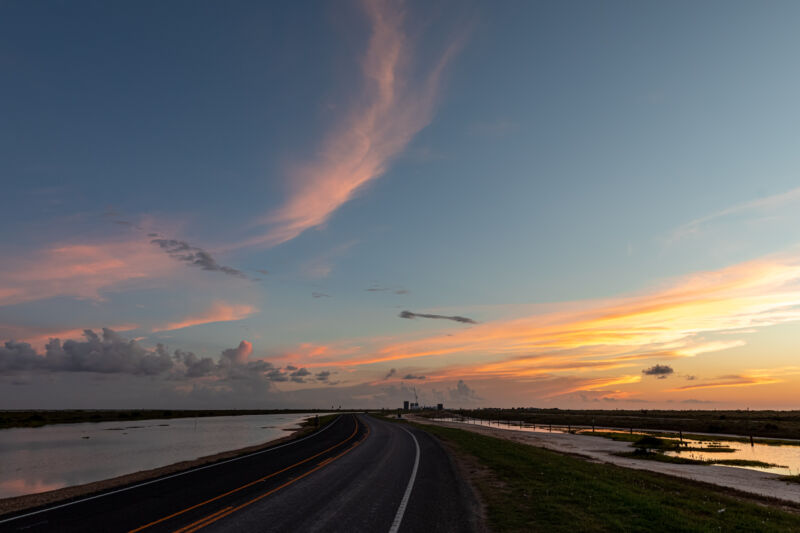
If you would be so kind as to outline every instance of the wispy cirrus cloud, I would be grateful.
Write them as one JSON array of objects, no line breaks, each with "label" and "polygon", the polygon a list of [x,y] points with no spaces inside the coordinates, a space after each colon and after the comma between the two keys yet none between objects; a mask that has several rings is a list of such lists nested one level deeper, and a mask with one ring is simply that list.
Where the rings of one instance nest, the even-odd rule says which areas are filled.
[{"label": "wispy cirrus cloud", "polygon": [[800,202],[800,187],[785,192],[737,204],[691,221],[677,228],[668,238],[667,243],[671,244],[700,234],[714,223],[729,222],[737,218],[746,217],[771,217],[783,212],[792,216],[796,216]]},{"label": "wispy cirrus cloud", "polygon": [[689,356],[740,345],[741,339],[709,342],[703,339],[704,334],[760,327],[800,320],[800,257],[795,254],[774,257],[739,264],[724,269],[696,274],[677,281],[670,287],[630,297],[604,302],[587,302],[580,310],[530,316],[513,320],[489,322],[444,337],[440,336],[385,346],[368,360],[374,362],[430,356],[443,356],[451,354],[485,353],[527,357],[577,350],[594,357],[617,357],[640,353],[669,353],[675,356]]},{"label": "wispy cirrus cloud", "polygon": [[402,152],[414,136],[431,121],[444,69],[460,47],[462,39],[457,39],[425,64],[422,54],[415,54],[412,37],[405,31],[404,6],[399,2],[377,0],[363,2],[372,33],[361,65],[361,77],[354,106],[325,137],[319,155],[315,160],[299,166],[291,174],[289,194],[284,204],[257,222],[267,228],[266,233],[240,244],[274,246],[293,239],[305,231],[323,225],[337,209],[349,201],[367,184],[385,173],[392,159]]},{"label": "wispy cirrus cloud", "polygon": [[[738,264],[720,270],[693,274],[656,289],[632,296],[603,301],[586,302],[560,311],[539,313],[514,319],[490,321],[444,335],[427,336],[405,341],[385,339],[355,341],[350,350],[340,348],[317,360],[297,359],[313,366],[326,365],[358,371],[368,365],[414,359],[425,359],[427,381],[433,383],[460,379],[512,381],[523,387],[528,383],[537,387],[545,380],[553,383],[552,394],[566,394],[618,386],[635,387],[642,378],[642,361],[663,362],[742,346],[746,340],[734,336],[770,326],[800,320],[800,254],[791,253]],[[612,390],[616,398],[622,398],[623,391]],[[768,374],[759,375],[760,382],[770,379]],[[725,332],[722,341],[713,337]],[[686,385],[699,385],[701,381],[696,380]],[[559,378],[577,378],[561,382]]]},{"label": "wispy cirrus cloud", "polygon": [[67,297],[99,301],[103,300],[103,292],[149,282],[155,279],[173,277],[179,266],[146,242],[135,239],[131,240],[93,243],[65,243],[51,245],[36,251],[16,256],[7,255],[0,265],[0,306],[42,300],[57,297]]},{"label": "wispy cirrus cloud", "polygon": [[751,386],[778,383],[783,380],[773,377],[764,376],[730,375],[712,380],[670,389],[669,392],[679,392],[691,390],[718,388],[747,387]]},{"label": "wispy cirrus cloud", "polygon": [[257,308],[248,304],[232,304],[221,301],[216,301],[209,308],[200,313],[186,317],[180,320],[153,327],[152,331],[157,332],[177,330],[194,326],[220,322],[238,321],[249,317],[258,312]]}]

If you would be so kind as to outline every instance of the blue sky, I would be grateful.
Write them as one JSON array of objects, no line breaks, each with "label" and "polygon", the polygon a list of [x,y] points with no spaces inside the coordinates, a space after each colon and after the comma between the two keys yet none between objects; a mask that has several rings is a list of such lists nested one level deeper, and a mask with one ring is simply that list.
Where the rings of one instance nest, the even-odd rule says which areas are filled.
[{"label": "blue sky", "polygon": [[[155,404],[203,405],[224,399],[229,405],[323,403],[334,394],[348,402],[390,406],[406,397],[410,374],[428,399],[464,404],[580,406],[595,402],[715,402],[715,406],[788,406],[794,372],[789,355],[794,309],[800,123],[796,25],[800,8],[793,2],[642,3],[638,2],[366,2],[268,4],[193,2],[116,4],[7,2],[0,9],[0,171],[5,201],[0,216],[0,242],[8,259],[0,270],[0,339],[7,341],[0,371],[20,407],[60,404],[127,406],[156,394]],[[564,331],[588,328],[584,315],[603,316],[622,302],[654,302],[699,283],[705,290],[689,302],[694,324],[670,323],[684,308],[657,319],[673,336],[625,339],[647,310],[633,312],[614,338],[539,346],[544,332],[526,325],[530,342],[509,343],[508,324],[563,322]],[[92,348],[80,330],[105,328],[135,342],[145,352],[125,352],[111,337],[97,345],[119,365],[99,365],[75,354]],[[235,347],[254,389],[241,389],[221,352]],[[676,369],[652,400],[645,369],[657,363]],[[454,334],[474,339],[473,349],[447,347],[430,357],[422,347]],[[57,363],[43,363],[49,337],[77,341]],[[150,375],[137,364],[165,343],[170,364]],[[219,365],[201,376],[173,351],[186,349]],[[401,319],[402,310],[431,315],[468,316],[478,325],[431,318]],[[106,384],[80,401],[72,393],[81,380]],[[403,357],[370,361],[403,345]],[[311,377],[293,376],[289,367],[307,368]],[[697,309],[710,298],[720,306]]]}]

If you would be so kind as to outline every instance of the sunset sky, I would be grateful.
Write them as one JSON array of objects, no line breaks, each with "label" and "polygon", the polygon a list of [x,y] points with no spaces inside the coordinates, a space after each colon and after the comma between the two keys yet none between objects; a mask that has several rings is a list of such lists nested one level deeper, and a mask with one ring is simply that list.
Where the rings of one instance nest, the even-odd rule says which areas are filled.
[{"label": "sunset sky", "polygon": [[0,404],[5,408],[395,407],[419,393],[421,402],[451,406],[517,406],[579,408],[798,408],[800,315],[800,43],[798,2],[464,2],[364,2],[2,2],[0,10]]}]

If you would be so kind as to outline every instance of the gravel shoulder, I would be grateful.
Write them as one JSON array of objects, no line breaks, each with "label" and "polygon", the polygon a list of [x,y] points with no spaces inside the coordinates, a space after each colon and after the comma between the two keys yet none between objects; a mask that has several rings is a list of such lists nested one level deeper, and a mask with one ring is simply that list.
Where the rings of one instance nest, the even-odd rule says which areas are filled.
[{"label": "gravel shoulder", "polygon": [[410,416],[409,419],[421,424],[429,424],[461,429],[564,453],[577,455],[596,461],[633,469],[650,471],[717,485],[749,493],[800,504],[800,486],[781,480],[779,475],[740,468],[715,465],[687,465],[638,460],[612,455],[621,452],[627,452],[631,450],[628,443],[597,437],[562,433],[534,433],[460,423],[436,422],[422,417]]}]

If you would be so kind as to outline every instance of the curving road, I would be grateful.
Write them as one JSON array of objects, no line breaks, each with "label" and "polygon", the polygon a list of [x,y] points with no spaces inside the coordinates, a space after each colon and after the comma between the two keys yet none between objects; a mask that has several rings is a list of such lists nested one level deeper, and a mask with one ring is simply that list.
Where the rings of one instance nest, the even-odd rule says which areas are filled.
[{"label": "curving road", "polygon": [[447,454],[437,440],[423,431],[364,415],[347,414],[311,436],[245,456],[67,503],[0,518],[0,531],[123,531],[153,533],[165,531],[181,533],[227,531],[345,531],[350,532],[473,531],[478,528],[477,505],[470,491],[460,479]]}]

